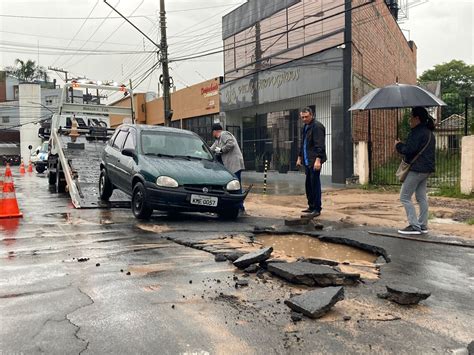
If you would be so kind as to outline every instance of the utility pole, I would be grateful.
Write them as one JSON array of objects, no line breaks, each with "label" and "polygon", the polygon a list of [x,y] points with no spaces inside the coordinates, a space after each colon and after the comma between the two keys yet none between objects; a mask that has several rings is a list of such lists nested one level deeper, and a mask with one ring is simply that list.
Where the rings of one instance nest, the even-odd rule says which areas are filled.
[{"label": "utility pole", "polygon": [[[66,85],[68,81],[68,71],[65,70],[61,68],[57,68],[49,66],[48,65],[48,70],[49,70],[65,74],[65,81]],[[74,102],[74,95],[72,87],[70,93],[71,91],[71,99],[70,97],[71,102]],[[66,102],[69,102],[69,99],[66,94]]]},{"label": "utility pole", "polygon": [[162,83],[163,87],[164,113],[164,124],[169,127],[171,124],[171,120],[173,113],[171,109],[170,86],[170,80],[168,64],[168,55],[167,51],[168,47],[167,44],[166,23],[165,0],[160,0],[160,22],[161,32],[160,55],[160,60],[162,67],[162,75],[159,81]]},{"label": "utility pole", "polygon": [[68,80],[68,71],[65,70],[61,68],[57,68],[49,66],[48,65],[48,70],[49,70],[62,73],[65,74],[65,81],[67,84]]}]

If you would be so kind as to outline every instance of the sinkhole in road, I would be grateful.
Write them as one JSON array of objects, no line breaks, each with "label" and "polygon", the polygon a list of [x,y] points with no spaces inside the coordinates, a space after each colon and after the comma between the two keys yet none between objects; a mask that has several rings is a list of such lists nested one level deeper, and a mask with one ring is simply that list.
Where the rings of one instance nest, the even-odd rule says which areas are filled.
[{"label": "sinkhole in road", "polygon": [[255,236],[255,240],[267,247],[271,245],[276,253],[281,253],[287,256],[292,257],[317,258],[333,260],[333,261],[355,263],[362,261],[372,263],[374,263],[378,256],[365,250],[342,244],[323,242],[316,238],[307,235],[291,234],[283,234],[279,235],[267,234]]}]

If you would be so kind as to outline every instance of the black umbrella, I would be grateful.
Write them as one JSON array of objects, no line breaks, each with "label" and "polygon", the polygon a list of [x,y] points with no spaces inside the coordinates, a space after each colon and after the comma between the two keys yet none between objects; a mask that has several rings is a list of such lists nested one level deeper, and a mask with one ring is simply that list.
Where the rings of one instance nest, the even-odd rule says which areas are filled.
[{"label": "black umbrella", "polygon": [[443,106],[447,106],[444,102],[433,94],[418,86],[405,84],[400,84],[396,84],[387,86],[382,88],[378,88],[373,90],[362,98],[349,109],[349,111],[360,110],[382,109],[403,108],[420,106],[424,107]]}]

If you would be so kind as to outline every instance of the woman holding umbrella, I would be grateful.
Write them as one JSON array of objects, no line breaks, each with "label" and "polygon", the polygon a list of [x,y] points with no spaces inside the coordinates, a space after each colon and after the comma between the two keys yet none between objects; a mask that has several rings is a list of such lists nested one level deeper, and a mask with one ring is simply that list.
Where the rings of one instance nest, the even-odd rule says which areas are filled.
[{"label": "woman holding umbrella", "polygon": [[[427,225],[428,219],[427,182],[429,175],[435,171],[435,138],[433,132],[435,128],[434,121],[424,107],[414,107],[411,111],[411,116],[409,122],[411,130],[405,143],[401,143],[398,139],[395,143],[395,147],[398,152],[404,156],[404,161],[410,164],[409,172],[402,184],[400,195],[400,199],[405,209],[409,225],[405,228],[397,231],[401,234],[418,235],[428,233]],[[414,193],[420,208],[419,216],[418,217],[412,199]]]}]

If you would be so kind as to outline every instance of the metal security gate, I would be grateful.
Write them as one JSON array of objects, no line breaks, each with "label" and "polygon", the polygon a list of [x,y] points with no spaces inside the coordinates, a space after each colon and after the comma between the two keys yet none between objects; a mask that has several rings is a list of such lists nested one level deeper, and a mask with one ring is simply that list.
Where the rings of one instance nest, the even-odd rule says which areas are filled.
[{"label": "metal security gate", "polygon": [[[394,143],[397,138],[404,142],[410,130],[408,121],[410,117],[410,109],[395,109],[393,110],[375,110],[357,113],[354,118],[354,136],[369,143],[369,166],[371,183],[377,185],[399,185],[400,183],[394,176],[402,157],[395,151]],[[436,119],[435,137],[436,141],[436,171],[429,179],[428,183],[430,187],[458,187],[460,182],[461,160],[461,142],[463,136],[474,134],[474,97],[467,97],[450,104],[449,109],[434,108],[429,110],[431,115]]]}]

